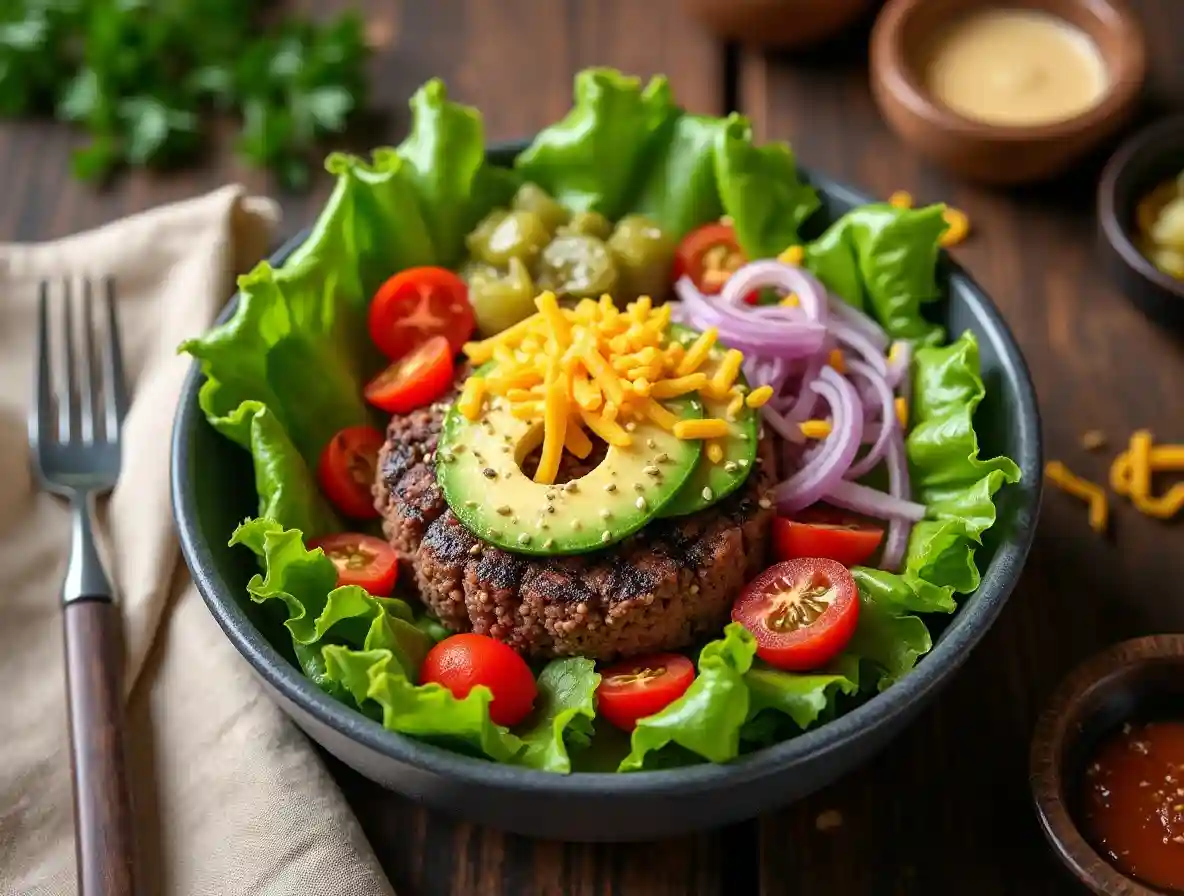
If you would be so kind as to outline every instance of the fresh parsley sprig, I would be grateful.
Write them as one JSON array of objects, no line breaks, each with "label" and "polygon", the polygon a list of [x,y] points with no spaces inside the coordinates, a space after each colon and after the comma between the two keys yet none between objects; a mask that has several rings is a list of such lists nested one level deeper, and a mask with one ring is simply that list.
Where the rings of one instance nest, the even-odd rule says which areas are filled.
[{"label": "fresh parsley sprig", "polygon": [[299,188],[308,182],[310,155],[323,136],[341,132],[365,103],[367,49],[359,16],[346,12],[328,23],[266,15],[270,3],[247,0],[0,0],[0,116],[17,117],[48,115],[80,125],[89,133],[90,143],[74,154],[74,174],[89,181],[105,178],[121,165],[162,167],[192,161],[203,147],[211,118],[219,112],[237,117],[242,126],[235,147],[249,163],[273,170],[285,186]]}]

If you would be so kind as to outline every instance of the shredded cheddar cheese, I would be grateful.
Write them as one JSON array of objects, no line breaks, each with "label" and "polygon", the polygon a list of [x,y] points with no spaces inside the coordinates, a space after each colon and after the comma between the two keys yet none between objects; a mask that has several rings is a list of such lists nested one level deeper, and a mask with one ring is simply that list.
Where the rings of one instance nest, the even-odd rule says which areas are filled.
[{"label": "shredded cheddar cheese", "polygon": [[908,191],[898,190],[891,194],[888,199],[888,204],[894,207],[902,209],[911,209],[914,204],[914,198]]},{"label": "shredded cheddar cheese", "polygon": [[909,408],[907,400],[902,396],[894,399],[894,405],[896,416],[902,430],[906,430],[908,426],[909,412]]},{"label": "shredded cheddar cheese", "polygon": [[701,334],[686,352],[682,359],[679,363],[676,372],[678,376],[688,376],[699,367],[707,357],[712,347],[718,338],[718,331],[717,327],[711,327]]},{"label": "shredded cheddar cheese", "polygon": [[1184,471],[1184,445],[1154,445],[1152,433],[1147,430],[1136,430],[1131,436],[1127,450],[1116,457],[1110,468],[1110,486],[1115,493],[1130,498],[1132,504],[1143,514],[1160,519],[1173,519],[1184,507],[1184,483],[1176,483],[1162,496],[1152,495],[1152,475],[1157,472]]},{"label": "shredded cheddar cheese", "polygon": [[829,421],[817,419],[802,422],[799,427],[804,436],[811,439],[825,439],[831,434],[832,426]]},{"label": "shredded cheddar cheese", "polygon": [[696,392],[705,388],[708,383],[706,375],[702,373],[695,373],[661,381],[652,385],[650,393],[653,398],[661,399],[672,398],[692,392]]},{"label": "shredded cheddar cheese", "polygon": [[714,398],[722,398],[726,396],[732,387],[739,373],[745,356],[739,351],[731,348],[725,355],[705,391]]},{"label": "shredded cheddar cheese", "polygon": [[673,431],[675,425],[678,421],[678,417],[660,404],[651,397],[642,405],[642,413],[649,419],[667,431]]},{"label": "shredded cheddar cheese", "polygon": [[778,255],[778,261],[783,263],[797,266],[801,265],[804,258],[804,248],[800,245],[791,245]]},{"label": "shredded cheddar cheese", "polygon": [[746,400],[744,395],[737,389],[733,389],[729,403],[725,411],[725,416],[729,422],[736,420],[743,408]]},{"label": "shredded cheddar cheese", "polygon": [[844,357],[842,351],[837,348],[833,348],[828,355],[828,365],[840,374],[845,374],[847,369]]},{"label": "shredded cheddar cheese", "polygon": [[1083,479],[1073,474],[1061,461],[1051,461],[1046,464],[1045,474],[1049,481],[1065,492],[1088,502],[1089,512],[1089,525],[1095,531],[1101,533],[1107,529],[1109,506],[1106,494],[1102,487],[1088,480]]},{"label": "shredded cheddar cheese", "polygon": [[593,445],[587,435],[579,425],[578,416],[569,416],[566,426],[564,448],[578,459],[586,459],[592,451]]},{"label": "shredded cheddar cheese", "polygon": [[475,420],[479,416],[485,392],[485,380],[477,376],[471,376],[466,382],[458,401],[458,409],[468,420]]},{"label": "shredded cheddar cheese", "polygon": [[946,207],[942,215],[948,226],[946,230],[939,239],[939,244],[943,247],[949,247],[962,242],[969,235],[970,225],[969,220],[966,214],[958,209]]},{"label": "shredded cheddar cheese", "polygon": [[[718,331],[711,327],[688,344],[668,340],[671,308],[643,296],[622,310],[606,294],[598,301],[584,299],[570,309],[560,305],[554,293],[547,291],[535,298],[536,313],[495,336],[466,344],[463,351],[474,365],[496,362],[493,368],[467,380],[457,401],[458,411],[470,420],[477,420],[486,407],[503,408],[515,418],[541,426],[540,462],[533,478],[538,483],[554,484],[564,451],[583,459],[592,451],[592,433],[609,445],[624,448],[634,444],[633,430],[647,420],[681,439],[704,440],[707,457],[717,464],[725,458],[722,440],[731,432],[729,425],[746,407],[759,408],[771,398],[773,389],[765,385],[748,392],[738,381],[744,357],[740,351],[728,350],[719,358]],[[682,419],[661,402],[695,394],[728,401],[725,418]],[[711,357],[720,359],[709,379],[705,366]],[[801,257],[801,247],[791,247],[791,254]]]},{"label": "shredded cheddar cheese", "polygon": [[749,408],[760,408],[769,401],[773,394],[773,388],[768,385],[763,385],[754,390],[747,396],[746,402]]},{"label": "shredded cheddar cheese", "polygon": [[718,418],[709,418],[698,420],[680,420],[674,424],[673,432],[676,437],[683,440],[694,439],[712,439],[724,437],[728,434],[729,428],[726,421]]}]

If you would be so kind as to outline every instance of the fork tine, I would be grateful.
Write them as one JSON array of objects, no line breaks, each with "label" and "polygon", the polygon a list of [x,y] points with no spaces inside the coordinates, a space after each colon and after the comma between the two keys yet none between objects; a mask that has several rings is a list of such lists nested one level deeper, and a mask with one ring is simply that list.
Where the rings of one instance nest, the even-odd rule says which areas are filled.
[{"label": "fork tine", "polygon": [[70,442],[78,435],[80,414],[78,385],[75,371],[76,363],[74,343],[74,320],[71,281],[65,277],[63,284],[62,316],[63,322],[63,336],[62,340],[64,377],[60,385],[59,394],[63,398],[59,408],[59,439],[63,442]]},{"label": "fork tine", "polygon": [[96,441],[95,420],[96,409],[100,401],[99,384],[94,377],[95,347],[94,323],[92,304],[92,286],[89,278],[82,278],[82,299],[83,337],[85,345],[84,357],[78,367],[79,390],[81,397],[81,436],[84,444],[91,444]]},{"label": "fork tine", "polygon": [[48,318],[48,282],[43,280],[39,285],[38,312],[38,357],[36,375],[36,394],[30,429],[30,435],[39,446],[49,440],[49,431],[54,413],[54,404]]},{"label": "fork tine", "polygon": [[104,360],[104,378],[106,383],[108,400],[106,404],[106,439],[113,443],[118,437],[119,427],[127,408],[127,397],[115,300],[115,287],[113,278],[105,277],[104,282],[108,321],[108,336]]}]

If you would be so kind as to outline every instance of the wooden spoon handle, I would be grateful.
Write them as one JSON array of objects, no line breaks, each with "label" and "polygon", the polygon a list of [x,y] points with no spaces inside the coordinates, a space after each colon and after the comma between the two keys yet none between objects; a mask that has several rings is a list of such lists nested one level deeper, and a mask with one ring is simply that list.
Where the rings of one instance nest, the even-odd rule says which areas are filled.
[{"label": "wooden spoon handle", "polygon": [[80,896],[133,896],[135,889],[131,804],[125,757],[122,695],[120,684],[121,658],[118,647],[118,609],[108,598],[73,600],[64,606],[68,706],[74,793],[74,808],[79,889]]}]

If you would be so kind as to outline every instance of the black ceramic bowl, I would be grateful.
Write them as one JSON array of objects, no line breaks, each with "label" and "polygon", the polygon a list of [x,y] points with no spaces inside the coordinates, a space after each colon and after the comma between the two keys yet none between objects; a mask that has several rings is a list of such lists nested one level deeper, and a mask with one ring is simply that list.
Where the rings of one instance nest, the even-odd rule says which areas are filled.
[{"label": "black ceramic bowl", "polygon": [[[941,272],[950,299],[934,305],[934,316],[954,334],[970,328],[977,335],[988,393],[975,418],[984,453],[1012,456],[1023,470],[1022,482],[999,492],[998,518],[978,556],[983,581],[950,620],[931,620],[931,625],[945,624],[931,653],[901,682],[844,715],[794,739],[727,764],[628,774],[577,773],[561,776],[469,758],[391,732],[322,692],[264,638],[254,619],[257,608],[247,599],[245,586],[256,561],[248,551],[225,546],[237,523],[257,510],[252,468],[247,454],[209,427],[196,401],[202,377],[196,365],[187,380],[176,420],[172,450],[173,502],[183,551],[203,599],[232,642],[256,671],[270,694],[316,742],[370,779],[428,805],[470,821],[547,839],[620,841],[650,839],[718,826],[753,816],[814,792],[868,759],[906,726],[954,673],[997,616],[1019,576],[1034,533],[1041,488],[1042,468],[1040,425],[1033,387],[1021,353],[994,304],[966,274],[946,259]],[[825,201],[819,220],[830,219],[871,199],[822,177],[810,177]],[[491,149],[492,161],[506,165],[521,146]],[[271,260],[278,266],[304,235],[283,247]],[[233,313],[233,298],[221,318]]]},{"label": "black ceramic bowl", "polygon": [[1135,211],[1140,200],[1161,183],[1177,176],[1184,170],[1184,115],[1164,120],[1137,133],[1121,146],[1107,164],[1100,179],[1097,201],[1100,238],[1109,265],[1123,293],[1150,318],[1173,328],[1184,330],[1184,283],[1160,271],[1141,253],[1130,237],[1135,230]]}]

